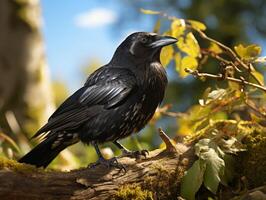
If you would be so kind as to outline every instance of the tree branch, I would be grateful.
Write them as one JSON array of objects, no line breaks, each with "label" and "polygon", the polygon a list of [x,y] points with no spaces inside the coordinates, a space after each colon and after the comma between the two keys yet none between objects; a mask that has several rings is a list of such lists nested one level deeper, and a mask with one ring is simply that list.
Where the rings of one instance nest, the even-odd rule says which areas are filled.
[{"label": "tree branch", "polygon": [[202,77],[215,79],[222,80],[227,80],[233,82],[234,82],[246,85],[252,86],[264,91],[265,93],[266,91],[266,87],[253,83],[247,81],[243,79],[239,79],[231,77],[225,77],[221,74],[216,75],[214,74],[205,73],[201,73],[196,70],[192,70],[188,68],[185,69],[186,72],[191,74],[196,77]]}]

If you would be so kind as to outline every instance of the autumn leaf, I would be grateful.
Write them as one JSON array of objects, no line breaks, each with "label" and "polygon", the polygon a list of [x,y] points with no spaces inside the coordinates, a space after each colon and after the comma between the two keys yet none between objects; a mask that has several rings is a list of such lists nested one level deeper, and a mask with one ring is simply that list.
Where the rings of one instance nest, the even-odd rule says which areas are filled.
[{"label": "autumn leaf", "polygon": [[195,57],[200,57],[200,48],[198,43],[196,39],[192,33],[191,32],[187,34],[185,39],[182,37],[179,38],[177,44],[178,48],[185,53],[190,56]]},{"label": "autumn leaf", "polygon": [[184,34],[185,30],[186,29],[184,20],[180,19],[175,19],[171,24],[171,36],[177,38]]},{"label": "autumn leaf", "polygon": [[246,46],[243,46],[242,44],[238,44],[240,45],[234,47],[234,48],[236,52],[241,58],[246,60],[250,60],[254,59],[260,55],[261,51],[261,47],[255,44],[250,45]]},{"label": "autumn leaf", "polygon": [[159,33],[160,31],[161,24],[161,20],[160,19],[158,20],[157,21],[153,29],[154,34],[155,33]]},{"label": "autumn leaf", "polygon": [[198,21],[192,20],[187,20],[190,24],[192,27],[192,28],[204,31],[205,29],[206,31],[206,26],[202,23]]},{"label": "autumn leaf", "polygon": [[252,71],[251,74],[257,79],[260,84],[260,85],[264,85],[264,78],[263,74],[257,71]]},{"label": "autumn leaf", "polygon": [[177,72],[179,72],[180,71],[182,58],[180,53],[178,53],[180,52],[176,53],[174,57],[175,63],[175,67]]},{"label": "autumn leaf", "polygon": [[197,69],[198,65],[198,62],[196,58],[190,56],[186,56],[182,58],[181,63],[179,70],[179,75],[183,78],[189,75],[190,74],[186,72],[185,69],[185,68],[189,68],[189,69],[193,70]]},{"label": "autumn leaf", "polygon": [[218,45],[212,42],[210,44],[209,51],[214,52],[212,53],[219,54],[223,52],[223,51]]},{"label": "autumn leaf", "polygon": [[174,50],[172,46],[167,46],[163,48],[160,55],[160,59],[163,66],[166,67],[170,62],[173,58]]},{"label": "autumn leaf", "polygon": [[141,8],[140,10],[143,14],[156,15],[160,14],[162,12],[150,10],[144,9]]}]

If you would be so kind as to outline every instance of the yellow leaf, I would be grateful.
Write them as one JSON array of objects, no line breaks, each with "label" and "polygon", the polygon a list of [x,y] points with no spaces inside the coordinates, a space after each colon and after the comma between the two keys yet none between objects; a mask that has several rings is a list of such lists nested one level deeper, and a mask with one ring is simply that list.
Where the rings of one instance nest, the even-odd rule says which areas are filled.
[{"label": "yellow leaf", "polygon": [[185,24],[184,20],[180,19],[177,19],[173,20],[173,21],[171,25],[171,36],[176,38],[179,37],[184,34],[185,28]]},{"label": "yellow leaf", "polygon": [[161,24],[161,20],[160,19],[158,20],[157,21],[153,29],[154,34],[155,33],[159,33],[160,31]]},{"label": "yellow leaf", "polygon": [[157,15],[161,13],[158,11],[156,11],[144,9],[141,8],[140,11],[144,14]]},{"label": "yellow leaf", "polygon": [[210,49],[210,51],[216,53],[214,54],[219,54],[223,52],[223,50],[216,44],[212,42],[213,43],[210,43],[209,51]]},{"label": "yellow leaf", "polygon": [[259,73],[261,72],[256,71],[252,71],[251,73],[255,78],[256,76],[256,78],[260,84],[260,85],[264,85],[264,78],[263,74]]},{"label": "yellow leaf", "polygon": [[241,45],[243,44],[238,44],[240,45],[234,47],[235,50],[238,55],[243,59],[247,60],[251,60],[259,56],[261,52],[261,47],[258,45],[254,44],[246,46]]},{"label": "yellow leaf", "polygon": [[176,53],[174,57],[175,63],[175,67],[177,72],[181,71],[180,70],[182,58],[180,53]]},{"label": "yellow leaf", "polygon": [[198,65],[198,62],[196,58],[190,56],[186,56],[181,60],[181,64],[180,68],[179,73],[182,78],[184,78],[190,74],[186,72],[185,73],[185,68],[189,68],[189,69],[193,70],[197,69]]},{"label": "yellow leaf", "polygon": [[186,39],[180,37],[177,43],[178,48],[182,51],[190,56],[195,57],[199,57],[201,56],[200,52],[200,48],[198,43],[193,34],[191,32],[186,35]]},{"label": "yellow leaf", "polygon": [[167,46],[163,48],[160,55],[160,58],[162,65],[166,67],[170,62],[173,58],[174,50],[172,46]]},{"label": "yellow leaf", "polygon": [[206,30],[206,28],[205,24],[202,23],[198,21],[192,20],[188,20],[188,21],[192,27],[192,28],[202,30],[202,31]]}]

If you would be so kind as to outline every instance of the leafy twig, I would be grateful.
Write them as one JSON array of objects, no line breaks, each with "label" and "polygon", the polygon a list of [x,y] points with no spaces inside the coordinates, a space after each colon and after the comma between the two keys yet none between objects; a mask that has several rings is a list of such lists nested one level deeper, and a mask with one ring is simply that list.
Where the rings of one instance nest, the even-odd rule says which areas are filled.
[{"label": "leafy twig", "polygon": [[198,72],[198,70],[192,70],[188,68],[185,69],[186,72],[191,74],[196,77],[204,77],[209,78],[222,80],[222,79],[246,85],[252,86],[264,91],[265,93],[266,91],[266,87],[253,83],[247,81],[243,79],[241,79],[230,77],[223,76],[222,74],[214,75],[216,74],[202,73]]}]

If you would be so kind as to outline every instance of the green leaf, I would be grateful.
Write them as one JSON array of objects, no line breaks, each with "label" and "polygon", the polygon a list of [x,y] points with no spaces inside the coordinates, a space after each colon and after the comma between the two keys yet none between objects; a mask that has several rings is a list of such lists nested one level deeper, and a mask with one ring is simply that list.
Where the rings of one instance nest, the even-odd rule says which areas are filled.
[{"label": "green leaf", "polygon": [[174,51],[173,46],[169,45],[171,46],[167,46],[163,48],[160,55],[160,59],[163,66],[166,67],[170,62],[173,58]]},{"label": "green leaf", "polygon": [[256,78],[260,84],[260,85],[264,85],[264,78],[263,74],[259,73],[261,72],[256,71],[252,71],[251,73],[255,78],[256,76]]},{"label": "green leaf", "polygon": [[141,7],[140,11],[144,14],[157,15],[161,13],[162,12],[150,10],[146,9],[142,9]]},{"label": "green leaf", "polygon": [[223,159],[221,159],[214,149],[210,148],[209,151],[206,152],[201,155],[202,159],[203,157],[206,164],[206,170],[204,176],[204,183],[205,187],[213,193],[216,194],[221,179],[220,177],[224,175],[224,172],[225,164]]},{"label": "green leaf", "polygon": [[238,44],[240,45],[234,47],[234,48],[236,52],[241,58],[246,60],[250,60],[254,59],[260,55],[261,51],[261,47],[258,45],[254,44],[246,46],[243,46],[242,44]]},{"label": "green leaf", "polygon": [[199,157],[201,158],[201,154],[204,152],[210,151],[209,150],[209,144],[211,140],[207,138],[203,139],[200,140],[196,143],[194,149],[195,147],[195,154]]},{"label": "green leaf", "polygon": [[206,27],[205,24],[204,24],[201,22],[193,20],[188,20],[188,21],[192,27],[192,28],[204,31],[205,29],[206,31]]},{"label": "green leaf", "polygon": [[198,62],[196,58],[190,56],[186,56],[182,58],[181,63],[179,70],[179,75],[183,78],[184,78],[190,74],[186,72],[185,69],[185,68],[189,68],[189,69],[193,70],[197,69],[198,65]]},{"label": "green leaf", "polygon": [[221,182],[222,184],[227,186],[229,182],[231,182],[232,181],[234,177],[235,165],[235,160],[231,155],[225,154],[223,160],[224,158],[225,166],[224,174],[225,175],[221,176]]},{"label": "green leaf", "polygon": [[182,179],[181,184],[181,196],[187,200],[193,200],[195,199],[195,195],[201,186],[203,182],[203,176],[206,168],[206,164],[200,160],[198,160],[194,162],[192,166],[186,173]]},{"label": "green leaf", "polygon": [[199,57],[201,56],[200,51],[200,47],[196,39],[192,33],[191,32],[187,34],[185,39],[182,37],[179,38],[177,44],[178,48],[185,53],[190,56],[195,57]]}]

